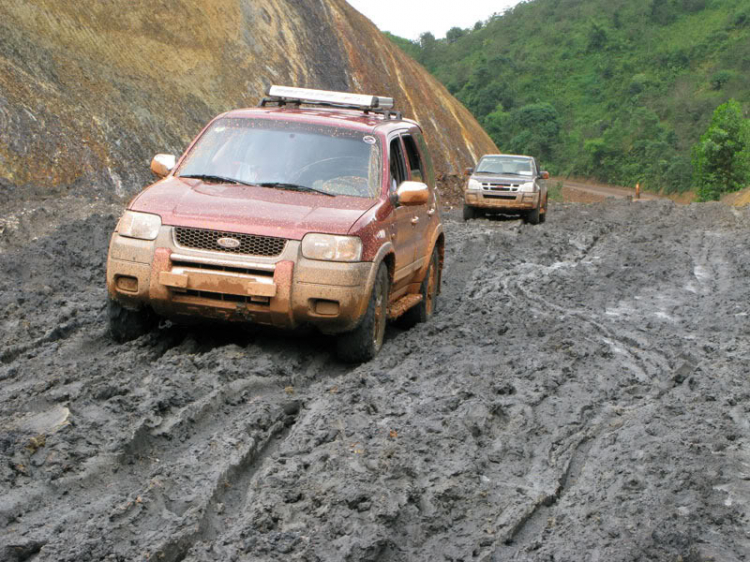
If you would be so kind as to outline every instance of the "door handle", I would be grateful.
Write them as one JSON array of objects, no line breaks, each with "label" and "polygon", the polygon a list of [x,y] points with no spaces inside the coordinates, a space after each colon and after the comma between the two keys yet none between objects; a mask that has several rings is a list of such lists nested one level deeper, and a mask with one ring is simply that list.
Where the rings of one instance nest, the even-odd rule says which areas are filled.
[{"label": "door handle", "polygon": [[411,222],[414,226],[415,225],[419,222],[419,218],[418,216],[414,216],[411,220]]},{"label": "door handle", "polygon": [[433,216],[435,212],[435,208],[432,208],[427,212],[428,216]]}]

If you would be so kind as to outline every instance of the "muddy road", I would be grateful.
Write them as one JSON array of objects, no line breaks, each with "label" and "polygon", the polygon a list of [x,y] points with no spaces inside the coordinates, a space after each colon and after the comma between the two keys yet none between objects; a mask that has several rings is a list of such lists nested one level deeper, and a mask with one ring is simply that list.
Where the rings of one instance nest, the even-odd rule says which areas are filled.
[{"label": "muddy road", "polygon": [[0,560],[313,561],[503,561],[747,560],[750,556],[748,509],[750,495],[750,212],[713,204],[679,207],[667,201],[632,203],[612,200],[596,205],[552,205],[548,224],[533,228],[515,220],[483,219],[464,224],[454,214],[445,217],[448,242],[444,287],[439,312],[430,323],[405,332],[390,327],[384,349],[374,361],[355,368],[336,362],[331,339],[318,336],[291,336],[222,326],[200,329],[164,324],[130,344],[116,345],[106,336],[104,273],[107,239],[117,217],[99,214],[75,221],[26,246],[13,245],[0,258]]},{"label": "muddy road", "polygon": [[[599,202],[607,198],[626,199],[630,198],[635,199],[635,189],[631,188],[591,183],[566,179],[563,179],[563,190],[570,192],[574,192],[580,202]],[[640,200],[645,201],[656,200],[661,197],[654,193],[643,191],[640,194]],[[586,196],[590,196],[591,201],[586,201]]]}]

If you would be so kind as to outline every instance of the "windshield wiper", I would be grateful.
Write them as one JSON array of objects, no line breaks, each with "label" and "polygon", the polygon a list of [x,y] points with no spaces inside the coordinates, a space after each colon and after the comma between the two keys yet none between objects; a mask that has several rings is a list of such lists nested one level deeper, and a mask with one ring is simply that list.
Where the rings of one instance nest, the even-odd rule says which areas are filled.
[{"label": "windshield wiper", "polygon": [[247,185],[251,186],[256,184],[246,182],[236,179],[217,175],[207,174],[191,174],[189,175],[182,175],[177,177],[185,178],[189,178],[196,179],[217,181],[226,183]]},{"label": "windshield wiper", "polygon": [[305,192],[313,192],[333,197],[337,195],[328,192],[311,187],[301,185],[292,183],[280,182],[264,182],[256,184],[262,187],[274,188],[278,188],[298,191]]}]

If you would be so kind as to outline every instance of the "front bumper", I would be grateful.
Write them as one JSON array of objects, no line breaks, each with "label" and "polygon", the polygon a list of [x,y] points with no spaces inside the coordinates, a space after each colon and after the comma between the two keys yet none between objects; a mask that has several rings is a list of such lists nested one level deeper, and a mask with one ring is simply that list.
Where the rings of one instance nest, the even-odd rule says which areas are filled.
[{"label": "front bumper", "polygon": [[478,208],[497,209],[526,210],[533,210],[539,203],[540,192],[518,192],[472,191],[464,191],[464,200],[467,205]]},{"label": "front bumper", "polygon": [[111,298],[130,308],[150,307],[159,315],[179,319],[202,317],[234,321],[244,321],[290,329],[307,324],[314,325],[325,333],[341,333],[355,328],[364,314],[374,281],[376,271],[373,262],[341,263],[310,260],[301,256],[300,241],[288,240],[280,256],[272,257],[246,256],[180,247],[173,238],[172,227],[163,226],[155,241],[136,240],[112,233],[107,264],[107,286]]}]

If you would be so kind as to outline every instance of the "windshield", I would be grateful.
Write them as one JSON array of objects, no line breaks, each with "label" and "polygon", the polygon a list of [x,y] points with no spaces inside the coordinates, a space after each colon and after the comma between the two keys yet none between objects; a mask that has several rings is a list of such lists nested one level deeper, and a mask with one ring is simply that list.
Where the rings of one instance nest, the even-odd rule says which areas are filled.
[{"label": "windshield", "polygon": [[325,127],[287,121],[243,118],[224,118],[216,121],[200,138],[182,164],[177,175],[183,177],[196,177],[208,181],[260,185],[271,188],[321,192],[330,195],[343,195],[367,198],[375,198],[380,194],[382,161],[380,143],[376,137],[365,133],[333,127]]},{"label": "windshield", "polygon": [[478,165],[476,173],[487,173],[504,174],[528,176],[532,176],[533,172],[532,160],[527,158],[508,156],[493,156],[483,158]]}]

